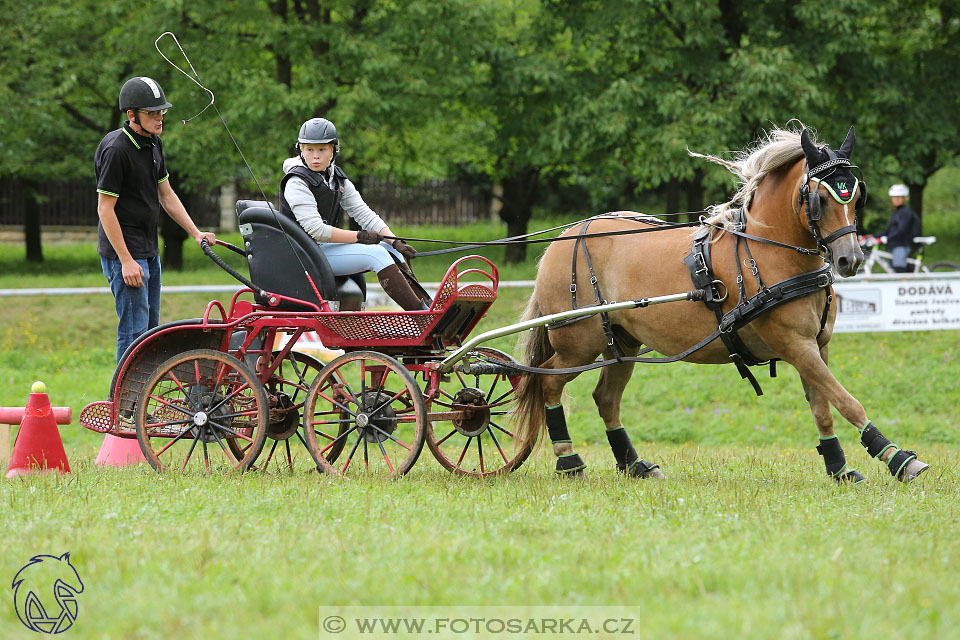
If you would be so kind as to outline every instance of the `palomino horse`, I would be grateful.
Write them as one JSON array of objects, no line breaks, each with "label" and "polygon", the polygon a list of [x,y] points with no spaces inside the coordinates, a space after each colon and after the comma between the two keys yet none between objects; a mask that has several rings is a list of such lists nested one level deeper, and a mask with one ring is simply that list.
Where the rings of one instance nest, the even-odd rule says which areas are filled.
[{"label": "palomino horse", "polygon": [[799,133],[778,129],[731,161],[693,154],[724,165],[739,177],[742,187],[730,202],[714,206],[699,233],[669,225],[652,233],[628,233],[665,224],[661,221],[625,212],[596,218],[567,230],[564,235],[583,235],[578,241],[552,242],[539,263],[535,289],[523,317],[528,320],[571,309],[571,291],[586,292],[598,302],[651,298],[689,290],[692,281],[706,292],[707,303],[671,303],[593,315],[579,321],[537,328],[527,338],[525,364],[558,373],[525,375],[517,391],[518,438],[522,445],[533,445],[545,423],[557,458],[557,473],[581,474],[585,464],[572,448],[561,402],[563,387],[581,371],[560,370],[586,366],[602,354],[613,363],[603,368],[593,395],[619,470],[635,477],[661,477],[659,466],[639,458],[621,422],[620,402],[641,345],[677,360],[708,364],[736,362],[743,376],[755,382],[746,365],[781,359],[797,369],[820,436],[819,446],[828,474],[839,482],[860,482],[864,477],[848,466],[835,433],[830,404],[857,429],[870,455],[883,461],[897,480],[910,481],[929,467],[914,454],[890,443],[869,420],[863,407],[837,380],[827,367],[827,350],[837,310],[832,293],[833,276],[823,256],[842,277],[854,275],[863,258],[856,236],[852,207],[861,208],[867,194],[849,161],[855,142],[853,126],[839,150],[817,145],[805,128]]}]

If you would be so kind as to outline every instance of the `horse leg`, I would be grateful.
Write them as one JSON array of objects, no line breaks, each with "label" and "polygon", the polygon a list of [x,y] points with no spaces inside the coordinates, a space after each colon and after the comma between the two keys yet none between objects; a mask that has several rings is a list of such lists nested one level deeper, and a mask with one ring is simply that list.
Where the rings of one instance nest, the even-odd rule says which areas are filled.
[{"label": "horse leg", "polygon": [[[646,478],[665,477],[657,464],[640,459],[620,418],[620,407],[624,390],[632,374],[635,362],[623,362],[603,368],[593,393],[593,398],[606,429],[606,435],[616,461],[618,471],[633,477]],[[613,357],[609,350],[604,356]]]},{"label": "horse leg", "polygon": [[811,389],[821,394],[826,401],[836,407],[842,416],[857,428],[861,436],[861,443],[871,456],[886,464],[891,474],[901,482],[909,482],[928,469],[929,465],[920,461],[915,452],[901,449],[888,440],[868,419],[862,405],[839,383],[830,371],[817,348],[813,346],[798,353],[790,361],[798,371],[802,379],[808,382]]},{"label": "horse leg", "polygon": [[[563,375],[549,375],[543,376],[543,387],[545,407],[546,424],[553,447],[554,452],[557,457],[555,473],[562,476],[583,476],[586,465],[582,459],[573,449],[572,441],[567,428],[562,400],[563,389],[567,383],[575,378],[577,374],[567,374]],[[558,362],[559,358],[555,354],[543,366],[551,368],[565,368]]]},{"label": "horse leg", "polygon": [[[819,443],[817,450],[824,460],[827,474],[838,483],[850,482],[857,483],[866,480],[861,474],[847,465],[843,451],[838,439],[834,432],[833,418],[829,403],[825,397],[811,384],[802,378],[802,385],[819,433]],[[827,363],[828,353],[826,345],[819,351],[823,362]]]}]

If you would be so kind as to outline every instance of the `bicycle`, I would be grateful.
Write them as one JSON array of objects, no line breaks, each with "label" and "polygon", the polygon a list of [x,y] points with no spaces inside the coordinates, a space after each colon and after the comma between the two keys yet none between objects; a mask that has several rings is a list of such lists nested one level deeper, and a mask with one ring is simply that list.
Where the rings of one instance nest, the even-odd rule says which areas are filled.
[{"label": "bicycle", "polygon": [[[862,274],[871,274],[877,272],[895,273],[892,263],[892,253],[878,248],[885,243],[886,238],[869,235],[860,235],[858,238],[865,255],[865,259],[861,269]],[[951,272],[960,271],[960,265],[949,261],[939,261],[929,266],[923,264],[922,260],[924,249],[936,241],[936,236],[913,237],[915,249],[912,255],[907,258],[908,273]]]}]

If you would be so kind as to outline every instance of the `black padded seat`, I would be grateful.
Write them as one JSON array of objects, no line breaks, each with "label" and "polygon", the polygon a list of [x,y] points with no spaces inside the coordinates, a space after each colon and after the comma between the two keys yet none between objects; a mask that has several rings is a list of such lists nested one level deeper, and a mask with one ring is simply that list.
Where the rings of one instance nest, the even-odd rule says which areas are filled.
[{"label": "black padded seat", "polygon": [[[304,274],[306,269],[324,300],[330,302],[339,301],[341,310],[359,310],[365,299],[366,283],[362,273],[345,276],[334,276],[328,261],[316,242],[293,218],[280,213],[279,209],[264,201],[239,200],[237,204],[238,219],[246,253],[251,280],[264,290],[319,305],[320,301]],[[298,311],[306,310],[304,305],[283,301],[276,307],[281,310]],[[296,254],[291,253],[291,244]]]}]

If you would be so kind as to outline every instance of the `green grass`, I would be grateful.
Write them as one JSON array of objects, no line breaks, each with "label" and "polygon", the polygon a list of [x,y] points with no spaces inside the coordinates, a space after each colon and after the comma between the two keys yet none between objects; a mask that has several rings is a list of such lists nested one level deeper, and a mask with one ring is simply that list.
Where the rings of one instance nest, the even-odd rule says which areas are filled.
[{"label": "green grass", "polygon": [[[53,404],[73,407],[74,424],[60,428],[74,474],[0,481],[3,573],[10,578],[33,555],[69,552],[85,584],[77,625],[67,633],[78,638],[233,637],[316,637],[322,607],[356,605],[624,605],[636,618],[639,638],[739,638],[950,637],[956,633],[960,587],[954,576],[960,555],[955,539],[960,483],[960,412],[955,399],[960,332],[836,335],[831,344],[831,368],[891,440],[918,451],[933,469],[913,485],[901,486],[857,444],[855,431],[836,417],[849,462],[869,478],[867,486],[836,487],[827,479],[815,450],[817,436],[794,369],[781,364],[776,380],[759,375],[766,395],[758,399],[733,368],[680,364],[639,366],[625,396],[623,415],[643,457],[661,463],[668,480],[639,482],[617,476],[590,394],[598,373],[585,373],[568,387],[570,434],[590,468],[583,482],[554,479],[552,453],[543,448],[512,477],[478,480],[448,475],[425,451],[409,476],[398,482],[337,481],[301,471],[293,475],[157,476],[149,468],[101,469],[91,464],[103,438],[75,424],[83,405],[105,397],[112,373],[116,320],[110,295],[4,298],[0,310],[0,406],[23,406],[33,380],[45,380]],[[17,249],[0,248],[0,286],[104,286],[92,246],[51,247],[40,271],[18,265]],[[190,251],[185,271],[165,273],[165,284],[231,282],[196,251]],[[516,321],[529,291],[505,289],[477,332]],[[209,295],[165,295],[162,321],[199,316]],[[465,227],[454,230],[409,230],[426,237],[499,238],[503,230]],[[3,637],[33,637],[15,618],[11,595],[0,612]],[[424,259],[416,265],[423,280],[439,279],[450,259]],[[504,269],[506,278],[532,278],[533,255],[526,264]],[[512,338],[491,345],[514,353]]]},{"label": "green grass", "polygon": [[[454,618],[460,605],[557,605],[557,617],[574,605],[623,605],[634,616],[643,638],[820,638],[875,637],[894,632],[898,638],[953,637],[960,586],[953,576],[960,554],[951,528],[960,515],[957,451],[936,448],[926,453],[936,470],[913,486],[902,487],[857,452],[851,452],[871,483],[841,488],[827,482],[814,455],[779,448],[655,446],[645,448],[672,475],[668,481],[637,482],[613,474],[605,447],[581,447],[595,471],[582,482],[552,478],[550,457],[541,455],[512,477],[480,481],[451,476],[426,460],[401,482],[342,482],[311,475],[195,477],[158,476],[148,469],[99,469],[80,459],[71,478],[35,477],[0,484],[0,515],[9,534],[0,541],[5,575],[12,576],[32,554],[69,552],[86,586],[72,638],[235,637],[315,637],[321,610],[348,605],[446,605]],[[20,629],[11,605],[0,612],[5,637],[33,637]]]}]

